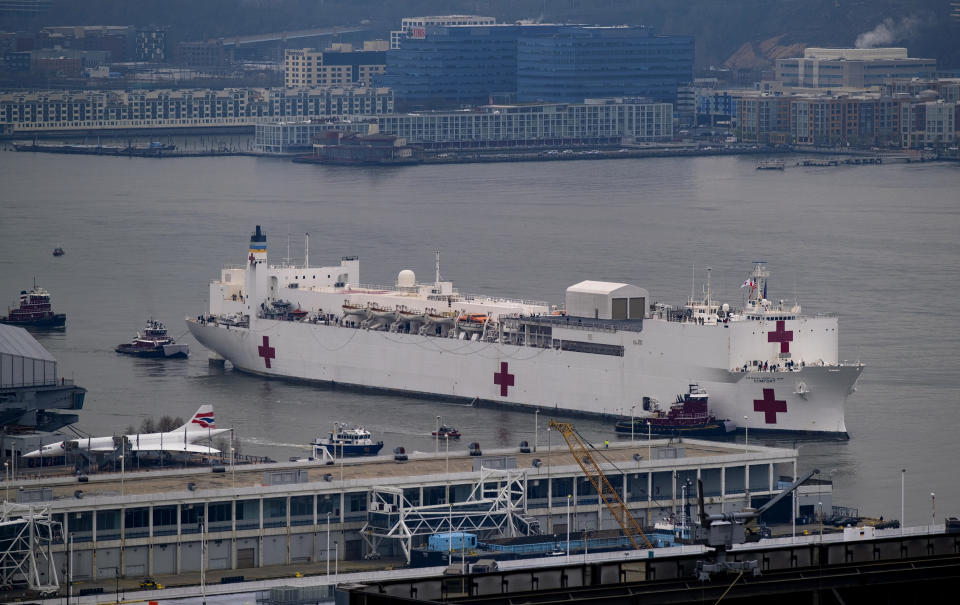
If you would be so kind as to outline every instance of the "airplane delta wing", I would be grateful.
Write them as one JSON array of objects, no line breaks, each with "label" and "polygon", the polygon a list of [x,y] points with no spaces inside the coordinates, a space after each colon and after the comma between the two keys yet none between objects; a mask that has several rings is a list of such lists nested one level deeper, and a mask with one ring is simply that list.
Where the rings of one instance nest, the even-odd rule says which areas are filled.
[{"label": "airplane delta wing", "polygon": [[168,452],[183,452],[209,454],[217,454],[221,452],[214,448],[202,445],[190,443],[184,444],[182,441],[178,442],[175,441],[171,443],[164,442],[161,448],[159,441],[152,441],[137,445],[130,443],[130,451],[145,452],[161,451]]}]

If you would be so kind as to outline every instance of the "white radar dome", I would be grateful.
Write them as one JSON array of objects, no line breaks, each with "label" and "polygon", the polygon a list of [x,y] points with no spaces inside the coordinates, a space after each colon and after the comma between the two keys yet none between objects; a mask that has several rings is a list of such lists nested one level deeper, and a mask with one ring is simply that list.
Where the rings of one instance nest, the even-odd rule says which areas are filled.
[{"label": "white radar dome", "polygon": [[403,288],[411,288],[416,285],[416,281],[415,274],[412,270],[406,269],[400,271],[397,278],[397,286]]},{"label": "white radar dome", "polygon": [[724,303],[721,308],[724,313],[729,312],[730,306],[729,308],[729,304],[725,303]]}]

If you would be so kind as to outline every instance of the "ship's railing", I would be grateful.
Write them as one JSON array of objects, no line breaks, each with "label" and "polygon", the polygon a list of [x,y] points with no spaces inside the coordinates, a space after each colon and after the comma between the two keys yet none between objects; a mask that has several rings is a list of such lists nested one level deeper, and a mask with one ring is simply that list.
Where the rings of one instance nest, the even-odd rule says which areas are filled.
[{"label": "ship's railing", "polygon": [[[480,294],[466,293],[454,290],[449,295],[455,298],[454,302],[464,302],[480,304],[485,302],[490,303],[506,303],[511,304],[534,305],[550,308],[550,304],[545,301],[531,300],[506,297],[500,297]],[[399,288],[395,285],[367,284],[359,284],[355,285],[351,284],[351,290],[364,290],[385,291],[395,294],[403,295],[408,293],[406,289]],[[444,300],[446,295],[438,294],[434,294],[437,300]],[[415,294],[415,290],[411,288],[411,294]],[[425,284],[418,284],[419,287]]]},{"label": "ship's railing", "polygon": [[504,323],[510,322],[531,323],[574,329],[594,331],[602,331],[614,333],[618,331],[642,332],[642,320],[630,320],[616,321],[561,315],[537,316],[525,316],[512,316],[504,319]]}]

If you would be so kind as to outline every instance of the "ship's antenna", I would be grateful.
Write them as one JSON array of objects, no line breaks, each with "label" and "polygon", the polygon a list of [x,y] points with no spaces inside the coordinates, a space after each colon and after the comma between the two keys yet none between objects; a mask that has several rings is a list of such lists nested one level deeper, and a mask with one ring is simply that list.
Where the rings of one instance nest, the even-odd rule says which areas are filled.
[{"label": "ship's antenna", "polygon": [[305,243],[304,264],[304,269],[309,268],[309,234],[308,231],[305,235]]},{"label": "ship's antenna", "polygon": [[691,293],[690,300],[691,304],[694,300],[695,292],[695,261],[692,265],[691,282]]},{"label": "ship's antenna", "polygon": [[284,260],[286,266],[291,266],[290,247],[290,229],[288,224],[287,247],[287,254]]},{"label": "ship's antenna", "polygon": [[708,266],[706,269],[707,273],[707,285],[706,298],[707,296],[706,304],[709,306],[711,303],[711,284],[710,280],[712,268]]},{"label": "ship's antenna", "polygon": [[435,250],[435,285],[439,284],[441,280],[440,269],[440,250]]}]

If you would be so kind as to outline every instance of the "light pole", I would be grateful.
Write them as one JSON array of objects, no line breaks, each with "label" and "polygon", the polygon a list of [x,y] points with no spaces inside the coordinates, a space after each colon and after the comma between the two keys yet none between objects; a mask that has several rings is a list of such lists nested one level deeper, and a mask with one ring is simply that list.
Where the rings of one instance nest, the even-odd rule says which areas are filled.
[{"label": "light pole", "polygon": [[822,544],[823,532],[823,526],[822,505],[822,501],[818,503],[819,516],[820,532],[820,541]]},{"label": "light pole", "polygon": [[533,452],[536,453],[538,444],[538,421],[539,409],[535,409],[535,420],[534,441],[534,445]]},{"label": "light pole", "polygon": [[933,533],[933,528],[935,524],[935,492],[930,492],[931,500],[931,525],[930,532]]},{"label": "light pole", "polygon": [[449,439],[450,441],[449,435],[445,435],[445,473],[449,476]]},{"label": "light pole", "polygon": [[205,580],[206,560],[205,562],[206,546],[206,527],[204,515],[199,516],[199,527],[201,534],[200,570],[202,601],[203,605],[206,605]]},{"label": "light pole", "polygon": [[572,494],[567,494],[567,513],[566,536],[566,549],[567,559],[570,555],[570,505]]},{"label": "light pole", "polygon": [[326,576],[329,581],[330,563],[330,519],[331,513],[327,511],[326,516]]},{"label": "light pole", "polygon": [[648,428],[648,460],[652,460],[652,425],[648,419],[646,423]]},{"label": "light pole", "polygon": [[334,555],[335,559],[334,560],[335,568],[334,581],[336,585],[338,578],[339,551],[338,545],[338,541],[334,540]]},{"label": "light pole", "polygon": [[631,447],[634,443],[634,429],[635,417],[634,413],[636,404],[631,406]]},{"label": "light pole", "polygon": [[901,469],[901,503],[900,528],[900,534],[903,535],[903,531],[905,523],[905,509],[904,504],[905,500],[904,498],[905,478],[906,468]]},{"label": "light pole", "polygon": [[434,433],[435,437],[435,454],[439,453],[440,424],[441,418],[442,417],[439,415],[436,416],[436,432]]},{"label": "light pole", "polygon": [[745,415],[743,417],[745,421],[745,452],[748,451],[749,443],[749,417]]},{"label": "light pole", "polygon": [[231,459],[230,462],[232,482],[232,487],[236,488],[235,487],[235,473],[234,460],[235,456],[234,449],[231,445],[230,450],[230,455]]},{"label": "light pole", "polygon": [[9,482],[10,484],[9,467],[8,462],[5,461],[4,464],[5,488],[5,501],[9,501]]}]

